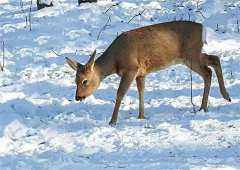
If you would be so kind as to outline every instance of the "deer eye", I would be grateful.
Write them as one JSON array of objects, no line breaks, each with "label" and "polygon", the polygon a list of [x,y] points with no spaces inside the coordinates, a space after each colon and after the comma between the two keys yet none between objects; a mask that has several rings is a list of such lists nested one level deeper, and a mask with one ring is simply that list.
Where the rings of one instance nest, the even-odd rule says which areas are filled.
[{"label": "deer eye", "polygon": [[83,87],[84,86],[87,86],[88,82],[87,78],[86,80],[85,78],[82,82]]}]

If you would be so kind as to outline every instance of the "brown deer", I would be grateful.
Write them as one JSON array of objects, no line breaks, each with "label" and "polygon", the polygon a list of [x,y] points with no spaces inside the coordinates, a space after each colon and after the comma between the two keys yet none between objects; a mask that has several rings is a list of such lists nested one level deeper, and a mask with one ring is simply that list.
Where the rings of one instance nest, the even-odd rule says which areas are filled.
[{"label": "brown deer", "polygon": [[112,125],[116,124],[120,105],[123,98],[133,81],[136,80],[137,87],[139,95],[139,118],[144,119],[144,87],[145,77],[148,73],[165,68],[174,64],[184,64],[202,77],[204,81],[204,89],[201,107],[205,112],[207,111],[208,97],[211,84],[212,71],[208,66],[213,67],[216,73],[220,87],[220,91],[224,99],[231,101],[228,93],[225,88],[220,61],[218,56],[202,53],[202,47],[205,40],[204,35],[204,30],[202,25],[198,23],[183,21],[175,21],[173,22],[161,23],[132,30],[125,32],[118,36],[101,56],[95,60],[96,49],[91,56],[87,64],[83,65],[71,59],[67,58],[66,59],[70,67],[76,70],[76,81],[77,87],[75,99],[81,101],[94,92],[98,87],[101,81],[107,76],[116,73],[121,77],[120,84],[117,93],[115,105],[111,120],[108,124]]}]

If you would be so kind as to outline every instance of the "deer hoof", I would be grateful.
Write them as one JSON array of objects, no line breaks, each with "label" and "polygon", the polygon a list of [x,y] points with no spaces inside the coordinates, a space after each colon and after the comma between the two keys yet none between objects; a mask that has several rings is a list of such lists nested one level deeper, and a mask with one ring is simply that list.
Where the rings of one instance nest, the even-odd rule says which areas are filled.
[{"label": "deer hoof", "polygon": [[199,111],[204,110],[204,112],[208,112],[208,109],[204,107],[201,107],[199,110]]},{"label": "deer hoof", "polygon": [[116,121],[111,120],[109,123],[109,125],[113,127],[116,126]]},{"label": "deer hoof", "polygon": [[138,119],[144,119],[146,118],[142,115],[140,115],[139,114]]},{"label": "deer hoof", "polygon": [[224,95],[224,99],[225,99],[230,102],[231,102],[231,99],[228,93],[226,91],[226,95]]}]

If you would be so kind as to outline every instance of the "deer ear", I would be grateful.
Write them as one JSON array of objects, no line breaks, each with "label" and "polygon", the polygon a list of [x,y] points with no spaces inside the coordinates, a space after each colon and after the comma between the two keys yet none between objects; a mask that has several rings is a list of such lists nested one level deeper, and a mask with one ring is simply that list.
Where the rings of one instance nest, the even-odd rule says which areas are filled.
[{"label": "deer ear", "polygon": [[66,61],[70,67],[76,71],[78,67],[82,67],[83,65],[79,63],[75,60],[71,59],[67,57],[66,56]]},{"label": "deer ear", "polygon": [[87,63],[87,66],[88,64],[91,68],[92,69],[93,69],[95,61],[96,51],[96,49],[95,49],[92,54],[90,58]]}]

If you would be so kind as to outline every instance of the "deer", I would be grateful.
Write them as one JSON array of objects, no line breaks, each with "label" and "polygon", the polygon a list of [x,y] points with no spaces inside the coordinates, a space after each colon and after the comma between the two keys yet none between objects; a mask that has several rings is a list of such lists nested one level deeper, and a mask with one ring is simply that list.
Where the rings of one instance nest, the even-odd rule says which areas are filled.
[{"label": "deer", "polygon": [[77,88],[75,97],[76,101],[81,101],[92,94],[99,86],[101,81],[110,75],[115,74],[119,75],[121,78],[116,96],[114,109],[109,124],[115,126],[117,121],[119,109],[122,100],[134,80],[136,81],[139,100],[139,119],[144,119],[144,97],[145,79],[146,75],[152,72],[160,70],[176,64],[183,64],[198,74],[203,78],[204,86],[203,95],[200,109],[207,113],[208,109],[208,98],[211,85],[212,71],[211,67],[213,68],[217,76],[220,92],[222,94],[223,98],[231,102],[231,99],[225,87],[220,60],[217,55],[211,55],[202,52],[202,48],[206,41],[206,32],[202,24],[189,21],[173,21],[169,22],[161,23],[138,28],[121,33],[99,57],[95,60],[96,48],[90,57],[89,61],[84,65],[70,58],[66,57],[66,61],[70,67],[76,71],[76,76],[75,80]]}]

